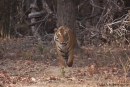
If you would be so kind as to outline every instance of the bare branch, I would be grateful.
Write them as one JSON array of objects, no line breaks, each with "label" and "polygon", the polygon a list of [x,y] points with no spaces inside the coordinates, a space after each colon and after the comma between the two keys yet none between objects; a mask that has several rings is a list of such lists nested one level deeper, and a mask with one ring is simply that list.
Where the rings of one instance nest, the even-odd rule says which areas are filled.
[{"label": "bare branch", "polygon": [[42,0],[42,4],[44,9],[46,10],[48,14],[52,14],[53,13],[46,2],[44,1],[46,0]]},{"label": "bare branch", "polygon": [[105,9],[101,7],[95,4],[94,4],[93,0],[90,0],[90,4],[95,7],[102,9]]}]

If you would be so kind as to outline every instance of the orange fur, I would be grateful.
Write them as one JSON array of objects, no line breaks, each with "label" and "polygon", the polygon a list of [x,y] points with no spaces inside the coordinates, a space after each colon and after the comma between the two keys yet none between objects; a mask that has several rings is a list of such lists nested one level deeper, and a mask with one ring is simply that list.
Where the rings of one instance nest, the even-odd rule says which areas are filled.
[{"label": "orange fur", "polygon": [[58,56],[58,58],[60,62],[61,66],[66,66],[66,64],[70,67],[71,67],[73,63],[74,53],[74,48],[75,40],[76,42],[75,36],[72,30],[64,26],[62,26],[57,29],[55,29],[54,42],[55,40]]}]

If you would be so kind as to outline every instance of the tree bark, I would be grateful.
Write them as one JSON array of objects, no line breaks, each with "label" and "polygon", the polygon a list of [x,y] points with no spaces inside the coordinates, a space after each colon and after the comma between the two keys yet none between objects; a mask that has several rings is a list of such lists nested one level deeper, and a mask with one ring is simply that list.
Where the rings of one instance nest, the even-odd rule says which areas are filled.
[{"label": "tree bark", "polygon": [[[36,25],[32,25],[31,28],[33,36],[35,36],[39,38],[40,38],[40,34],[39,36],[37,29],[36,31]],[[31,14],[35,13],[37,8],[36,2],[35,0],[33,4],[30,4],[31,12]],[[31,18],[31,23],[35,23],[36,22],[36,18],[34,17],[35,18]]]},{"label": "tree bark", "polygon": [[45,1],[46,0],[40,0],[42,1],[42,5],[44,9],[45,9],[48,14],[52,14],[53,13],[48,5]]},{"label": "tree bark", "polygon": [[57,0],[57,27],[64,26],[68,27],[74,31],[76,22],[75,17],[75,11],[74,0]]}]

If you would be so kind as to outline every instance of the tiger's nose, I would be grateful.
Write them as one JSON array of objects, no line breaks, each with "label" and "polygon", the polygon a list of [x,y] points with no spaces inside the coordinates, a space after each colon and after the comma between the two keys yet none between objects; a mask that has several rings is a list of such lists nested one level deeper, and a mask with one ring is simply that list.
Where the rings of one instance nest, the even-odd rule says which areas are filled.
[{"label": "tiger's nose", "polygon": [[60,43],[62,46],[66,46],[67,44],[65,42],[64,40],[64,42],[60,42]]}]

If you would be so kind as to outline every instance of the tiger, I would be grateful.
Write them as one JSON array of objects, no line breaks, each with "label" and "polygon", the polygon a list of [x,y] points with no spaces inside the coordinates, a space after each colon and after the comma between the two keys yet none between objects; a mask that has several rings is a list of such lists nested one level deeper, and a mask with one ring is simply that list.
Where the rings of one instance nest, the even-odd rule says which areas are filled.
[{"label": "tiger", "polygon": [[61,66],[66,66],[71,67],[73,65],[74,53],[74,47],[76,39],[75,41],[75,35],[73,31],[67,27],[65,26],[60,26],[59,28],[55,28],[54,31],[55,32],[54,37],[54,41],[56,45],[57,52],[59,61]]}]

